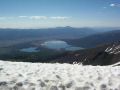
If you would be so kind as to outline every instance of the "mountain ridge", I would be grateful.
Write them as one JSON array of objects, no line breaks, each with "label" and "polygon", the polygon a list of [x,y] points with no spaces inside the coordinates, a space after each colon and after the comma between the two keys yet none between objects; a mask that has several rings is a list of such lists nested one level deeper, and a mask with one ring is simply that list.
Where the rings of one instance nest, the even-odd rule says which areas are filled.
[{"label": "mountain ridge", "polygon": [[70,43],[72,42],[73,45],[77,45],[85,48],[90,48],[98,46],[104,44],[118,41],[120,40],[120,30],[111,30],[113,31],[109,31],[101,33],[91,35],[78,39],[74,39],[69,41],[68,39],[69,44]]},{"label": "mountain ridge", "polygon": [[120,61],[120,42],[118,42],[120,41],[108,44],[103,45],[93,48],[82,50],[77,51],[73,52],[68,52],[64,54],[59,57],[58,57],[54,60],[51,62],[56,63],[54,62],[63,63],[70,63],[72,64],[73,62],[82,63],[84,65],[110,65],[116,63]]}]

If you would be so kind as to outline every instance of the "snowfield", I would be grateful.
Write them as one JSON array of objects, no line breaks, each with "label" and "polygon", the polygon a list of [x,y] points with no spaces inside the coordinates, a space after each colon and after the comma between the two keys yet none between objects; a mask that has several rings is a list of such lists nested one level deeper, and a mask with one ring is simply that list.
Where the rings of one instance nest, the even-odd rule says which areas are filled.
[{"label": "snowfield", "polygon": [[61,64],[55,63],[57,64],[38,63],[30,63],[18,62],[0,61],[0,90],[120,90],[120,66],[84,66],[76,64],[70,65],[72,64]]}]

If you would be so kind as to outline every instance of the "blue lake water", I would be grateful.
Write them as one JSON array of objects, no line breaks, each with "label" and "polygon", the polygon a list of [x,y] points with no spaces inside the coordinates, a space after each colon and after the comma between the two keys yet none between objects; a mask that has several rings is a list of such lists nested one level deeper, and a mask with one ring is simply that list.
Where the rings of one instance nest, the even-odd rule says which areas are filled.
[{"label": "blue lake water", "polygon": [[[47,41],[42,43],[41,46],[49,49],[58,50],[72,51],[74,51],[78,50],[83,49],[83,48],[70,45],[66,42],[64,41],[57,40],[53,40],[51,41]],[[26,48],[20,49],[20,51],[25,52],[37,52],[41,51],[36,49],[39,47],[28,47],[30,48]]]},{"label": "blue lake water", "polygon": [[79,50],[84,48],[78,47],[76,47],[68,44],[67,42],[58,40],[54,40],[52,41],[47,41],[41,44],[41,46],[43,46],[50,49],[60,50],[63,49],[67,51],[74,51]]},{"label": "blue lake water", "polygon": [[19,51],[26,52],[38,52],[37,47],[30,47],[28,48],[24,48]]},{"label": "blue lake water", "polygon": [[72,46],[67,48],[64,50],[70,51],[74,51],[84,49],[80,47],[74,47]]}]

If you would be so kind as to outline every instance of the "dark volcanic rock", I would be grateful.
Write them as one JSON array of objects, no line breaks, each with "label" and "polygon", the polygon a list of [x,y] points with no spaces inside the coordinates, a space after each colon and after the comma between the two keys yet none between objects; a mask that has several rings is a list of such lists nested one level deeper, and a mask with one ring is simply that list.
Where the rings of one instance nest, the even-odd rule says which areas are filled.
[{"label": "dark volcanic rock", "polygon": [[69,52],[64,54],[59,57],[58,57],[54,60],[52,62],[66,63],[70,63],[72,64],[74,62],[80,63],[79,62],[83,64],[84,65],[110,65],[116,63],[120,61],[120,42],[115,42],[117,43],[113,43],[99,46],[98,47],[89,49],[81,50],[74,52]]}]

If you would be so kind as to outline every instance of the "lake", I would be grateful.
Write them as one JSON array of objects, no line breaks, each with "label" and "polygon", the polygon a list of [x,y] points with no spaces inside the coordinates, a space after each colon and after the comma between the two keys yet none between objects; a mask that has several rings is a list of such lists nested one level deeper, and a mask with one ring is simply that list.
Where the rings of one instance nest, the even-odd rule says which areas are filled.
[{"label": "lake", "polygon": [[25,52],[38,52],[37,47],[28,47],[30,48],[26,48],[20,49],[20,51]]},{"label": "lake", "polygon": [[70,45],[66,42],[65,41],[57,40],[53,40],[51,41],[47,41],[41,44],[41,46],[51,49],[58,50],[63,50],[70,51],[74,51],[78,50],[83,49],[83,48]]},{"label": "lake", "polygon": [[[72,51],[80,50],[83,49],[83,48],[70,45],[66,42],[65,41],[57,40],[53,40],[51,41],[46,41],[41,44],[41,47],[44,47],[49,49],[58,50]],[[37,52],[41,51],[36,49],[39,47],[30,47],[26,48],[20,49],[20,51],[25,52]]]}]

